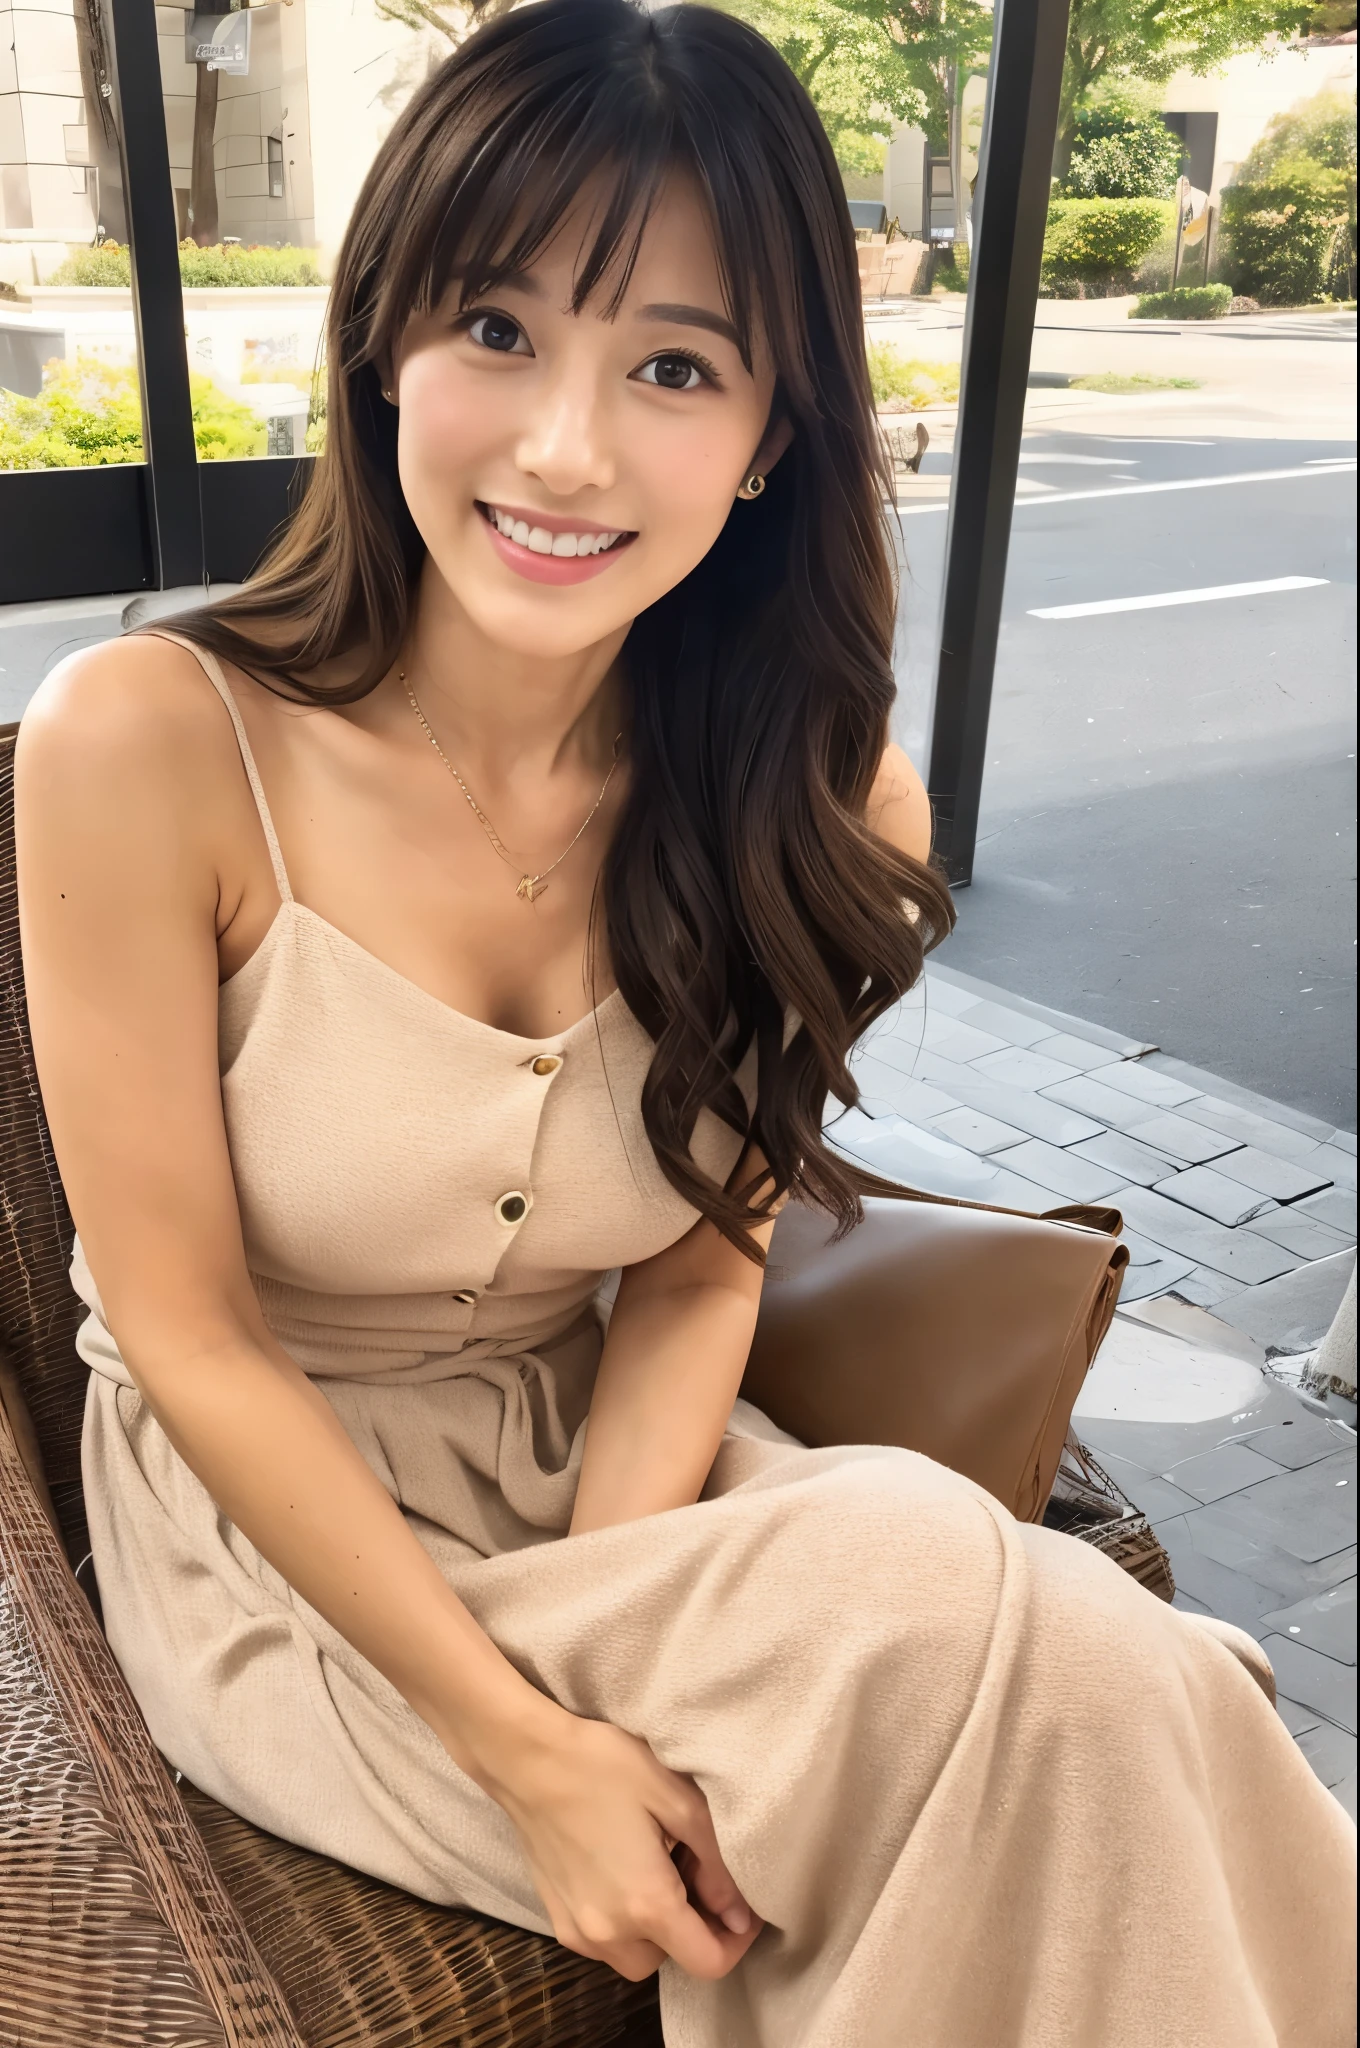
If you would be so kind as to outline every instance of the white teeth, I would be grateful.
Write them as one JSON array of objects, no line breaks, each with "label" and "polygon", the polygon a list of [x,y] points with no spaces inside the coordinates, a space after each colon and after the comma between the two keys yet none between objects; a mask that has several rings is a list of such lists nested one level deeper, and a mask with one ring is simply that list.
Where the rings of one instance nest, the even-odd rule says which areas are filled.
[{"label": "white teeth", "polygon": [[620,539],[622,530],[576,534],[567,532],[554,534],[544,527],[530,527],[526,520],[515,518],[494,506],[488,506],[497,531],[533,552],[567,558],[589,556],[604,551]]}]

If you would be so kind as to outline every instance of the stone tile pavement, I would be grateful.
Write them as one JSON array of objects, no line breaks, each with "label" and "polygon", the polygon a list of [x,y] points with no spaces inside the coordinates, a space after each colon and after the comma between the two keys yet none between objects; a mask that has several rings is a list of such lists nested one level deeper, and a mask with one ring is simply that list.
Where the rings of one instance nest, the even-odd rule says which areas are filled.
[{"label": "stone tile pavement", "polygon": [[1095,1025],[1072,1019],[943,967],[931,966],[923,984],[865,1037],[851,1062],[863,1094],[857,1110],[830,1105],[829,1138],[883,1176],[936,1191],[1036,1212],[1072,1201],[1109,1203],[1123,1212],[1131,1258],[1114,1327],[1089,1377],[1074,1419],[1082,1438],[1154,1525],[1172,1560],[1179,1605],[1222,1616],[1261,1640],[1277,1673],[1281,1715],[1317,1773],[1356,1814],[1356,1444],[1354,1407],[1334,1400],[1330,1409],[1298,1390],[1299,1363],[1329,1327],[1355,1261],[1357,1139]]}]

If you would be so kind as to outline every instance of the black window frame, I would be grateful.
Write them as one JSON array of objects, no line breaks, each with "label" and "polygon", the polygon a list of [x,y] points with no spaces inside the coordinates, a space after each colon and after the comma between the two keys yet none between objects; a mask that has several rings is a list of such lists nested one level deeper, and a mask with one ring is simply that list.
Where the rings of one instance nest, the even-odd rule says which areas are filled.
[{"label": "black window frame", "polygon": [[108,0],[113,81],[127,211],[145,460],[140,463],[83,468],[0,472],[0,605],[245,580],[304,489],[314,458],[282,456],[199,462],[194,442],[174,195],[168,155],[154,0]]}]

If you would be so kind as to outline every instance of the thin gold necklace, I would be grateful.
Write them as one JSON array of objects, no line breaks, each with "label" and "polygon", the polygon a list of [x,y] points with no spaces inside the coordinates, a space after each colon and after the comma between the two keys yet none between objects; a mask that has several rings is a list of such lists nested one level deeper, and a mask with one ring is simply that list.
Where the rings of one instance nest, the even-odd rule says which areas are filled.
[{"label": "thin gold necklace", "polygon": [[[513,869],[519,869],[521,864],[506,849],[489,818],[477,802],[457,768],[443,751],[424,714],[403,668],[398,673],[420,725],[440,759],[453,777],[496,852]],[[582,823],[560,855],[543,870],[533,874],[521,871],[515,894],[531,905],[547,886],[547,879],[574,848],[601,807],[619,762],[623,735],[621,731],[615,736],[612,762],[598,795]]]}]

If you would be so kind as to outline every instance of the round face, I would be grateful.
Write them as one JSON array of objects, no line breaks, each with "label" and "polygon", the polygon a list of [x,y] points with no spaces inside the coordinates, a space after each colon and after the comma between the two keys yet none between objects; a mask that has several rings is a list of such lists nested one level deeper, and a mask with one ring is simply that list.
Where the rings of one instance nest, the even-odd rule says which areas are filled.
[{"label": "round face", "polygon": [[766,434],[775,383],[774,367],[759,354],[748,372],[726,313],[711,233],[701,204],[684,183],[676,180],[653,211],[625,297],[611,319],[604,316],[610,278],[576,316],[570,310],[572,284],[591,225],[587,205],[573,212],[533,266],[460,311],[456,281],[434,313],[407,323],[392,389],[400,410],[398,459],[402,488],[435,570],[474,625],[495,643],[525,655],[565,656],[620,636],[632,619],[685,577],[717,539],[746,476],[769,468],[790,437],[786,426]]}]

